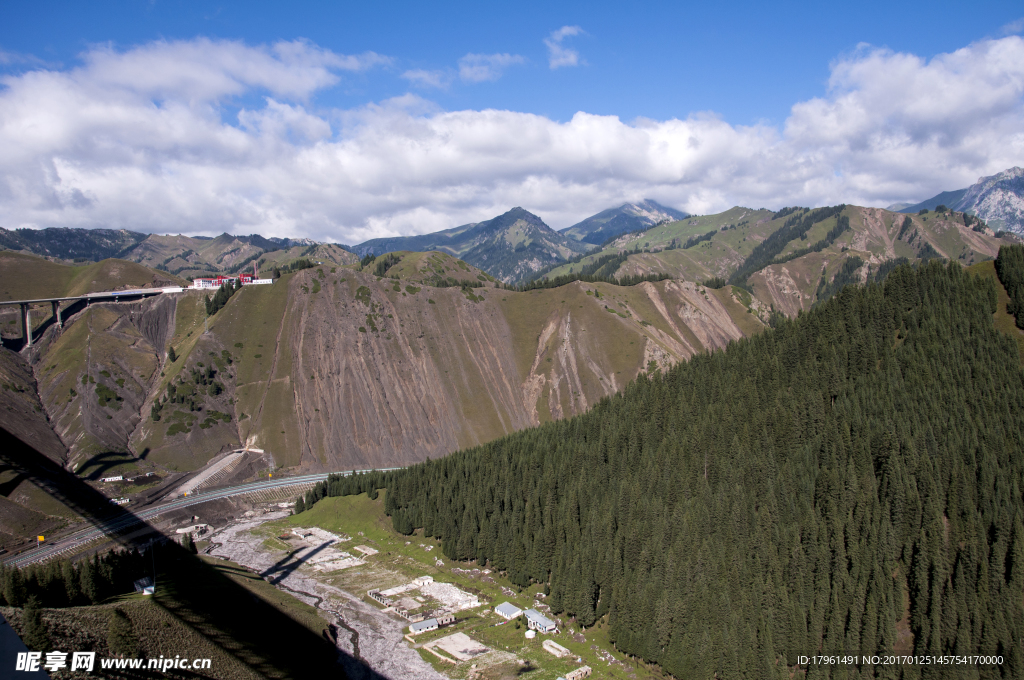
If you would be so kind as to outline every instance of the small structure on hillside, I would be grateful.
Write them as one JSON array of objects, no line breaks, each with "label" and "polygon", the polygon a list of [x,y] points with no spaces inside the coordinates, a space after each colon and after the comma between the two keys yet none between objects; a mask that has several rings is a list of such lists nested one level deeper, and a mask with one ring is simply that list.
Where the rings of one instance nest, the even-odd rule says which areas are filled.
[{"label": "small structure on hillside", "polygon": [[455,616],[451,614],[446,614],[416,622],[409,626],[409,634],[415,635],[434,630],[451,624],[455,622]]},{"label": "small structure on hillside", "polygon": [[389,598],[383,595],[378,589],[372,589],[368,591],[368,596],[381,604],[386,607],[390,607],[393,605],[393,601]]},{"label": "small structure on hillside", "polygon": [[543,641],[542,646],[548,652],[559,658],[563,658],[568,656],[572,653],[568,649],[560,645],[552,640],[548,639]]},{"label": "small structure on hillside", "polygon": [[568,680],[582,680],[592,675],[592,669],[588,666],[585,665],[566,674],[565,679]]},{"label": "small structure on hillside", "polygon": [[147,576],[134,582],[135,591],[147,595],[153,595],[155,591],[155,585],[153,579]]},{"label": "small structure on hillside", "polygon": [[505,602],[495,607],[495,611],[498,615],[507,620],[511,620],[518,617],[523,613],[521,609],[508,602]]},{"label": "small structure on hillside", "polygon": [[409,626],[409,633],[412,635],[417,635],[429,631],[436,630],[439,626],[437,619],[430,618],[419,622],[414,623]]},{"label": "small structure on hillside", "polygon": [[554,632],[556,628],[556,624],[538,611],[534,609],[529,609],[524,612],[529,628],[540,632],[549,633]]}]

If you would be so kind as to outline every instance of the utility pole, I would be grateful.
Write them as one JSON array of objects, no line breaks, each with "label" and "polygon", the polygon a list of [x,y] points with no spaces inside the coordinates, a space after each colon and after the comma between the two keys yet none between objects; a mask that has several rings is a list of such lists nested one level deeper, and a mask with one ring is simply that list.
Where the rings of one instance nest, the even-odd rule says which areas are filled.
[{"label": "utility pole", "polygon": [[153,582],[154,594],[156,589],[156,582],[155,559],[155,538],[150,540],[150,549],[152,561],[153,578]]}]

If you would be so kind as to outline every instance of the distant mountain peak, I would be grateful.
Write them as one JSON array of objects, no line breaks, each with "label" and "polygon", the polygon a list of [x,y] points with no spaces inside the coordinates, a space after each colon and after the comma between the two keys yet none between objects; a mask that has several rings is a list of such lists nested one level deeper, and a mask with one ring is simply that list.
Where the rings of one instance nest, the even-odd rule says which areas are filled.
[{"label": "distant mountain peak", "polygon": [[521,207],[517,206],[491,219],[429,234],[407,237],[375,239],[353,246],[353,251],[361,255],[407,250],[421,252],[433,250],[443,251],[464,261],[507,283],[516,283],[527,278],[540,269],[563,262],[590,249],[587,245],[553,230],[538,216]]},{"label": "distant mountain peak", "polygon": [[1024,168],[1016,166],[993,175],[980,177],[976,183],[967,188],[955,191],[943,192],[932,198],[912,206],[904,208],[900,212],[913,213],[923,209],[933,209],[941,204],[957,211],[967,212],[978,216],[995,229],[1004,229],[1024,236]]},{"label": "distant mountain peak", "polygon": [[561,233],[586,243],[598,245],[621,234],[645,229],[667,220],[671,221],[683,219],[688,216],[688,213],[664,206],[651,199],[644,199],[636,203],[625,203],[617,207],[605,210],[561,231]]}]

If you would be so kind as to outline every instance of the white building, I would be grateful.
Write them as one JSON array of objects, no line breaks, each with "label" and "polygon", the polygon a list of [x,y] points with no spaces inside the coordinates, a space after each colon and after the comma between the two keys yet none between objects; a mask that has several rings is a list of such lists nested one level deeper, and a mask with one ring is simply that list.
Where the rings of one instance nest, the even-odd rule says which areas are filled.
[{"label": "white building", "polygon": [[528,626],[531,629],[546,633],[554,632],[556,628],[556,624],[535,609],[529,609],[524,612]]},{"label": "white building", "polygon": [[415,635],[438,629],[438,620],[431,618],[433,619],[427,619],[413,624],[409,626],[409,632],[411,635]]},{"label": "white building", "polygon": [[498,615],[507,620],[512,620],[523,614],[522,610],[509,602],[505,602],[495,607],[495,611]]}]

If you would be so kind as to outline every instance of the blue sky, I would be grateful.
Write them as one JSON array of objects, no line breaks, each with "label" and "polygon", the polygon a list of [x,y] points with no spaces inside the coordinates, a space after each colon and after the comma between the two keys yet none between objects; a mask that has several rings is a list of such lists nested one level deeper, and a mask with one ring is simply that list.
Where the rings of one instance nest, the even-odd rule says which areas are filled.
[{"label": "blue sky", "polygon": [[[492,216],[491,211],[522,204],[559,228],[616,203],[646,196],[699,213],[733,205],[918,200],[1020,163],[1024,142],[1005,134],[1021,122],[1020,75],[1015,67],[1024,11],[1018,3],[784,3],[642,3],[628,9],[624,3],[205,3],[155,0],[151,2],[0,2],[0,122],[22,152],[0,166],[0,226],[120,226],[147,231],[260,231],[351,241],[380,234],[419,233]],[[323,173],[285,188],[276,172],[292,177],[315,166]],[[242,72],[241,62],[278,73],[274,77]],[[332,186],[346,192],[347,201],[328,199]]]},{"label": "blue sky", "polygon": [[[91,45],[109,43],[122,48],[159,39],[224,38],[255,44],[303,38],[342,54],[373,52],[395,58],[395,68],[351,79],[317,98],[323,105],[349,107],[402,94],[411,89],[402,71],[457,69],[458,59],[468,53],[523,55],[526,64],[506,69],[499,81],[473,84],[455,83],[446,91],[430,91],[431,98],[447,109],[496,108],[530,112],[565,121],[578,111],[632,119],[639,116],[662,119],[711,110],[733,124],[782,123],[793,103],[824,93],[831,61],[865,43],[928,58],[986,37],[1000,37],[1002,28],[1024,17],[1024,7],[1014,2],[702,3],[660,2],[625,3],[337,2],[193,2],[157,0],[150,2],[3,2],[0,47],[67,66]],[[578,51],[584,66],[549,70],[545,37],[563,26],[579,26],[585,33],[565,40],[565,47]]]}]

